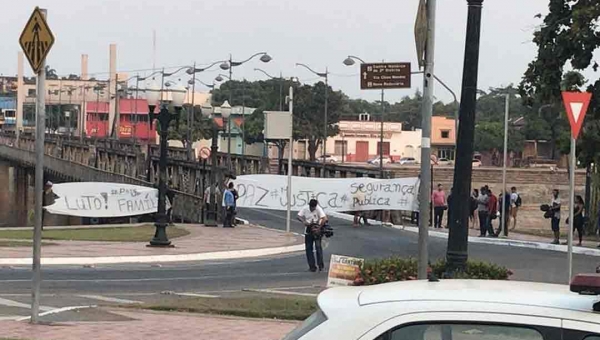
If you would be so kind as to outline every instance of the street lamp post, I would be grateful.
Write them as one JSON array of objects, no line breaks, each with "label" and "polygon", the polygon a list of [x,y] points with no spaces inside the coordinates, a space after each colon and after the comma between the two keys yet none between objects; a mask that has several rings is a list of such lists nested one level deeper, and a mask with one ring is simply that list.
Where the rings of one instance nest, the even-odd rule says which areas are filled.
[{"label": "street lamp post", "polygon": [[283,87],[285,80],[283,77],[281,71],[279,77],[275,77],[271,75],[265,71],[259,68],[254,68],[255,71],[258,71],[262,73],[271,79],[280,81],[279,98],[279,111],[283,111]]},{"label": "street lamp post", "polygon": [[[146,96],[149,108],[149,120],[151,125],[155,118],[158,120],[160,128],[160,148],[159,171],[158,198],[158,211],[156,216],[155,225],[156,229],[154,237],[150,242],[150,246],[154,246],[163,247],[172,245],[168,239],[166,229],[168,222],[166,212],[166,196],[167,188],[166,179],[167,175],[168,141],[168,130],[171,121],[179,116],[185,97],[185,90],[179,85],[170,90],[172,94],[172,104],[175,112],[170,112],[166,102],[162,98],[162,86],[159,88],[154,81],[150,86],[146,88]],[[159,106],[159,111],[156,115],[154,111],[156,106]],[[163,85],[165,74],[163,71]]]},{"label": "street lamp post", "polygon": [[447,252],[448,273],[464,269],[468,256],[468,237],[469,207],[463,202],[467,202],[470,195],[470,191],[472,175],[472,159],[474,143],[475,117],[479,57],[481,17],[483,0],[467,0],[468,4],[467,34],[466,38],[461,101],[460,106],[460,119],[461,123],[459,127],[457,148],[458,152],[456,158],[453,185],[453,194],[456,198],[452,200],[451,207],[453,217],[450,222]]},{"label": "street lamp post", "polygon": [[204,225],[210,227],[217,227],[217,213],[215,195],[216,197],[216,182],[217,162],[218,142],[217,144],[218,132],[216,125],[212,119],[214,111],[213,107],[210,104],[201,106],[202,115],[211,121],[212,129],[211,154],[211,166],[209,178],[209,205]]},{"label": "street lamp post", "polygon": [[[380,129],[380,141],[379,150],[380,163],[379,161],[380,176],[383,180],[384,175],[383,164],[383,159],[384,147],[383,149],[384,141],[384,121],[385,105],[384,103],[385,93],[384,89],[381,89],[381,106]],[[343,62],[346,66],[351,66],[355,64],[355,60],[357,60],[364,64],[365,62],[364,60],[356,56],[349,55]]]},{"label": "street lamp post", "polygon": [[322,177],[326,177],[326,170],[325,172],[326,163],[325,159],[327,147],[328,123],[328,77],[329,73],[327,67],[324,72],[317,72],[312,69],[308,66],[304,64],[300,63],[296,63],[296,66],[301,66],[305,68],[314,74],[325,79],[325,93],[324,116],[324,127],[323,150],[323,154],[322,152],[323,160],[322,173]]},{"label": "street lamp post", "polygon": [[[233,103],[233,85],[232,81],[233,73],[233,68],[242,65],[247,62],[259,56],[260,56],[259,60],[264,63],[270,62],[273,58],[266,52],[259,52],[254,54],[248,58],[242,61],[234,61],[231,54],[229,56],[229,60],[221,63],[220,68],[225,71],[229,71],[229,76],[227,77],[230,83],[229,90],[229,103]],[[232,166],[230,154],[228,154],[228,165],[230,172]],[[244,157],[244,145],[245,141],[242,139],[242,160]],[[230,149],[230,132],[229,130],[228,147],[228,152]],[[242,122],[242,129],[246,128],[244,127]],[[243,114],[242,119],[244,120]]]}]

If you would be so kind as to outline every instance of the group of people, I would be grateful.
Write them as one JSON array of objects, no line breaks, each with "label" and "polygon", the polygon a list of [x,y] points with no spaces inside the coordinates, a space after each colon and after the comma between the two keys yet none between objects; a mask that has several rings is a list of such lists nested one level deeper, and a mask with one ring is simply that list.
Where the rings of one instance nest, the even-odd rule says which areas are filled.
[{"label": "group of people", "polygon": [[[478,189],[473,190],[470,201],[470,216],[471,228],[475,228],[476,224],[479,223],[480,233],[480,237],[490,236],[491,237],[498,237],[503,230],[504,236],[508,236],[508,227],[512,219],[513,224],[512,231],[517,227],[517,216],[518,210],[522,203],[521,199],[516,187],[512,187],[510,193],[506,192],[497,197],[487,185]],[[438,184],[437,189],[432,192],[431,199],[433,210],[433,224],[434,228],[443,228],[442,224],[445,211],[448,211],[446,229],[450,225],[450,221],[452,217],[452,213],[449,209],[452,201],[452,193],[446,195],[442,184]],[[493,221],[499,218],[504,218],[504,224],[499,222],[497,230],[494,230]],[[500,216],[502,211],[502,204],[504,204],[505,212],[504,217]],[[503,225],[506,227],[502,230]]]},{"label": "group of people", "polygon": [[[504,192],[497,197],[487,185],[482,187],[478,190],[474,189],[471,197],[470,212],[471,228],[475,228],[479,223],[480,237],[498,237],[502,232],[505,237],[508,237],[509,228],[512,218],[512,230],[516,229],[518,210],[523,203],[516,187],[512,187],[510,192]],[[495,231],[493,221],[498,219],[498,227]],[[504,215],[501,214],[504,210]]]},{"label": "group of people", "polygon": [[[239,197],[238,191],[236,190],[233,182],[229,180],[226,184],[226,188],[223,190],[221,204],[223,211],[223,228],[234,228],[236,225],[236,221],[235,217],[236,215],[237,201]],[[205,189],[204,196],[205,211],[211,211],[211,190],[214,197],[214,204],[216,205],[218,201],[219,190],[216,186],[212,187],[210,186]]]},{"label": "group of people", "polygon": [[[552,244],[560,244],[560,233],[561,211],[561,201],[558,188],[552,191],[552,197],[544,216],[545,217],[551,220],[551,226],[554,237]],[[574,215],[573,224],[573,232],[578,232],[578,246],[581,246],[583,238],[585,221],[584,210],[585,203],[581,195],[576,195],[573,210]],[[565,222],[568,224],[568,217]],[[600,219],[599,224],[600,226]]]}]

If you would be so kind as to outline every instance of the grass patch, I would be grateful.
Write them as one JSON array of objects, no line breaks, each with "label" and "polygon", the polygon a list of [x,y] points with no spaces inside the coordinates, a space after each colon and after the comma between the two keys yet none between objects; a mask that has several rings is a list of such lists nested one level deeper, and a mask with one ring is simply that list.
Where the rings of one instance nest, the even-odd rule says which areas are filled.
[{"label": "grass patch", "polygon": [[134,306],[133,307],[158,311],[171,311],[236,316],[240,317],[273,319],[292,320],[304,320],[317,310],[316,298],[291,296],[281,297],[241,297],[207,298],[195,297],[191,298],[185,297],[170,299],[163,301]]},{"label": "grass patch", "polygon": [[[19,240],[0,240],[0,247],[31,247],[33,246],[33,242],[29,241]],[[54,243],[48,243],[44,242],[43,241],[42,246],[48,246],[57,245]],[[4,340],[1,337],[0,340]]]},{"label": "grass patch", "polygon": [[[115,242],[146,242],[154,236],[155,228],[152,224],[138,227],[91,228],[65,229],[48,229],[43,231],[42,239],[50,240],[96,241]],[[33,230],[0,230],[0,239],[32,240]],[[169,238],[176,238],[188,235],[190,232],[183,228],[174,226],[168,226],[167,231]]]}]

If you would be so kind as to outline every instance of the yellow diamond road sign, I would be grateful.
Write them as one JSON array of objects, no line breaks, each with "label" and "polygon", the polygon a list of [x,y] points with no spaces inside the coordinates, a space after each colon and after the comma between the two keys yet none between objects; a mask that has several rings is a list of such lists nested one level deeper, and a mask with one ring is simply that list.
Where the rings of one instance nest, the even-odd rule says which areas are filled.
[{"label": "yellow diamond road sign", "polygon": [[19,42],[33,70],[36,74],[39,73],[42,64],[49,52],[55,40],[42,12],[38,7],[36,7],[25,27],[20,37]]}]

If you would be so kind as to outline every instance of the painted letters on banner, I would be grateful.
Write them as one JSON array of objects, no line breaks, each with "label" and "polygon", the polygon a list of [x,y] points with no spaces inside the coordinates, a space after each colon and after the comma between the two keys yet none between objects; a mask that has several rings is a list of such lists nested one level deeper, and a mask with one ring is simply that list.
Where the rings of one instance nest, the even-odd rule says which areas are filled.
[{"label": "painted letters on banner", "polygon": [[[98,218],[131,216],[148,214],[157,212],[158,202],[158,190],[153,188],[126,184],[114,183],[88,182],[76,182],[68,183],[54,184],[52,190],[57,196],[55,203],[49,206],[45,207],[47,211],[53,214],[86,217],[93,217]],[[167,201],[167,208],[170,206]]]},{"label": "painted letters on banner", "polygon": [[[292,210],[297,211],[308,205],[310,199],[317,199],[321,207],[328,211],[396,210],[413,211],[418,194],[417,178],[384,179],[362,178],[324,178],[292,177]],[[287,210],[287,176],[275,175],[244,175],[239,177],[234,181],[239,195],[237,206],[246,208],[280,210]]]},{"label": "painted letters on banner", "polygon": [[354,285],[354,281],[359,273],[360,267],[364,262],[364,259],[337,255],[331,255],[330,267],[328,273],[327,287],[338,286],[350,286]]}]

